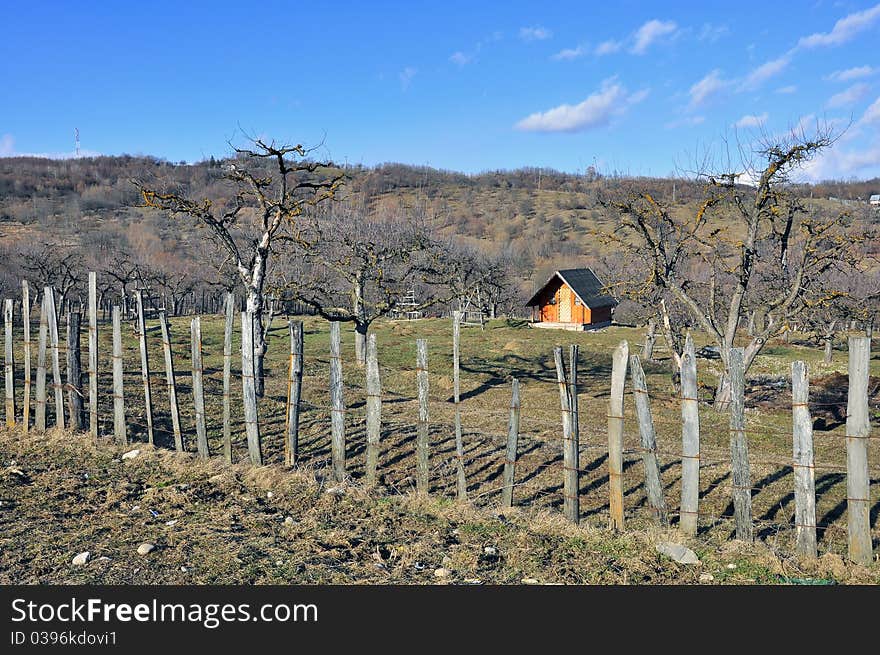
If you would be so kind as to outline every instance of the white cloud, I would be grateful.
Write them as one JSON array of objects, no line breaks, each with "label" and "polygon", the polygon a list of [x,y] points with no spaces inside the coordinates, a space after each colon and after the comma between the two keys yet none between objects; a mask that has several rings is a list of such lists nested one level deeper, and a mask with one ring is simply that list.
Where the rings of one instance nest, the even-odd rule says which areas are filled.
[{"label": "white cloud", "polygon": [[721,70],[715,69],[691,87],[689,91],[691,108],[699,107],[705,104],[714,96],[728,87],[731,82],[721,79]]},{"label": "white cloud", "polygon": [[10,134],[4,134],[0,139],[0,157],[24,157],[59,160],[68,159],[96,157],[103,156],[100,152],[88,150],[81,150],[78,156],[76,152],[45,152],[41,153],[27,152],[17,152],[15,148],[15,138]]},{"label": "white cloud", "polygon": [[552,37],[552,31],[542,26],[535,26],[531,27],[522,27],[519,31],[519,37],[525,41],[535,41],[548,39]]},{"label": "white cloud", "polygon": [[406,66],[399,74],[399,78],[401,87],[404,91],[407,90],[418,71],[415,67]]},{"label": "white cloud", "polygon": [[775,93],[780,94],[794,94],[797,90],[797,85],[788,85],[779,88],[775,90]]},{"label": "white cloud", "polygon": [[600,90],[592,94],[579,104],[574,105],[564,104],[546,111],[533,113],[517,123],[515,128],[524,131],[553,132],[576,132],[607,125],[613,117],[622,114],[631,106],[645,99],[648,93],[647,88],[629,95],[625,87],[612,79],[604,81]]},{"label": "white cloud", "polygon": [[674,21],[664,21],[653,19],[642,25],[637,31],[635,35],[635,42],[630,51],[635,54],[644,54],[651,45],[663,37],[671,34],[677,31],[678,27]]},{"label": "white cloud", "polygon": [[844,43],[852,39],[859,33],[870,27],[880,16],[880,3],[868,9],[850,14],[836,22],[830,33],[817,33],[801,38],[798,43],[798,47],[810,48],[824,46],[836,46]]},{"label": "white cloud", "polygon": [[726,25],[716,26],[710,23],[705,23],[697,36],[698,40],[713,43],[730,31]]},{"label": "white cloud", "polygon": [[808,179],[814,181],[847,178],[853,176],[867,178],[880,174],[880,141],[875,141],[866,148],[859,150],[843,150],[838,143],[830,149],[823,151],[813,159],[805,163],[802,168],[802,174]]},{"label": "white cloud", "polygon": [[586,46],[580,45],[575,48],[564,49],[552,56],[552,60],[572,60],[588,54],[589,50]]},{"label": "white cloud", "polygon": [[866,110],[859,123],[868,124],[875,123],[880,123],[880,97],[878,97]]},{"label": "white cloud", "polygon": [[753,90],[758,88],[767,80],[780,73],[787,67],[790,62],[790,58],[787,54],[783,56],[766,62],[749,73],[741,85],[740,90]]},{"label": "white cloud", "polygon": [[622,42],[614,40],[606,40],[598,45],[595,50],[595,55],[600,56],[616,53],[616,52],[620,51],[623,45]]},{"label": "white cloud", "polygon": [[464,66],[472,61],[472,57],[460,51],[457,51],[449,57],[449,61],[461,67]]},{"label": "white cloud", "polygon": [[865,66],[861,66],[833,72],[825,79],[844,82],[871,76],[877,73],[879,69],[866,65]]},{"label": "white cloud", "polygon": [[6,157],[13,156],[15,151],[14,144],[14,139],[11,134],[4,134],[0,140],[0,157]]},{"label": "white cloud", "polygon": [[694,126],[699,125],[705,122],[705,117],[701,115],[686,117],[664,124],[665,129],[671,129],[684,126]]},{"label": "white cloud", "polygon": [[863,83],[859,83],[851,86],[845,90],[832,96],[825,105],[829,108],[837,108],[849,106],[854,104],[861,100],[869,92],[869,86]]},{"label": "white cloud", "polygon": [[733,127],[741,129],[746,129],[760,127],[764,125],[768,118],[768,113],[765,112],[759,115],[745,115],[743,116],[733,124]]}]

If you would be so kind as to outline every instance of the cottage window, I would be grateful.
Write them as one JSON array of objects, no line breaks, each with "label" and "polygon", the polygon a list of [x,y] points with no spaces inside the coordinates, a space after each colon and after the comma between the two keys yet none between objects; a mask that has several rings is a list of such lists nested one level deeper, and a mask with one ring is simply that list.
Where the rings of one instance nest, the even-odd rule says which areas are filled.
[{"label": "cottage window", "polygon": [[576,297],[575,300],[575,305],[580,307],[581,303],[580,299]]}]

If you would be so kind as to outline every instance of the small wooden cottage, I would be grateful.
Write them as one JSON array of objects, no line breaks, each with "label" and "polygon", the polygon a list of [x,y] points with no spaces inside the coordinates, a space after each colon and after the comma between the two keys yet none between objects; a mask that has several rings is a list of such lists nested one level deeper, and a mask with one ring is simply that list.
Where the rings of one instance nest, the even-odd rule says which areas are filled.
[{"label": "small wooden cottage", "polygon": [[561,328],[579,330],[593,329],[610,325],[614,308],[618,303],[614,298],[603,293],[604,285],[590,268],[557,270],[546,283],[538,289],[526,305],[533,307],[533,327]]}]

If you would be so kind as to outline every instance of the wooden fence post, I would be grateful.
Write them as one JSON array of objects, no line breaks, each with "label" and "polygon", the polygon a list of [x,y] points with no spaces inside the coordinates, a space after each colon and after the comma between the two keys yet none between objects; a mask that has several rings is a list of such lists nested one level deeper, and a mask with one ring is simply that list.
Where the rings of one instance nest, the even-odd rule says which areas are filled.
[{"label": "wooden fence post", "polygon": [[177,396],[176,391],[176,383],[173,359],[173,352],[171,346],[171,338],[165,312],[161,311],[159,314],[159,318],[163,349],[166,376],[166,380],[175,445],[176,452],[183,452],[184,448]]},{"label": "wooden fence post", "polygon": [[467,501],[467,488],[462,431],[460,397],[460,337],[462,312],[456,310],[453,314],[453,374],[455,442],[457,467],[457,497],[459,501]]},{"label": "wooden fence post", "polygon": [[234,320],[235,298],[234,293],[227,293],[224,306],[225,316],[223,371],[223,406],[222,410],[223,432],[223,452],[224,460],[228,465],[233,463],[231,432],[231,375],[233,326]]},{"label": "wooden fence post", "polygon": [[77,312],[69,312],[67,316],[67,383],[68,411],[71,429],[78,431],[83,429],[83,406],[80,336],[81,322],[81,314]]},{"label": "wooden fence post", "polygon": [[192,380],[194,401],[198,456],[204,458],[209,458],[209,452],[206,432],[203,378],[203,370],[200,316],[195,316],[191,321]]},{"label": "wooden fence post", "polygon": [[427,366],[427,341],[423,339],[416,339],[416,346],[417,352],[416,375],[417,379],[419,407],[417,431],[417,469],[416,474],[417,492],[429,494],[429,449],[428,398],[429,384]]},{"label": "wooden fence post", "polygon": [[846,431],[847,471],[848,553],[852,561],[866,565],[872,561],[872,543],[870,521],[870,483],[867,453],[868,440],[870,436],[870,419],[868,409],[868,389],[871,342],[869,338],[850,336],[849,341],[849,380]]},{"label": "wooden fence post", "polygon": [[65,425],[63,390],[60,362],[60,347],[57,314],[53,287],[45,287],[44,292],[48,298],[47,304],[50,345],[50,353],[52,361],[53,384],[56,413],[56,426],[63,429]]},{"label": "wooden fence post", "polygon": [[699,481],[700,477],[700,433],[696,359],[694,344],[689,332],[686,337],[681,370],[681,405],[682,427],[682,480],[680,518],[679,527],[685,535],[696,536],[698,525]]},{"label": "wooden fence post", "polygon": [[668,519],[657,451],[656,436],[645,377],[638,355],[632,354],[629,359],[629,363],[634,394],[634,399],[639,427],[645,478],[645,487],[648,504],[660,526],[668,526]]},{"label": "wooden fence post", "polygon": [[141,373],[145,402],[145,408],[148,436],[148,443],[154,445],[153,417],[151,393],[151,388],[148,353],[146,339],[146,332],[142,290],[138,289],[136,292],[136,301],[137,319],[139,342],[141,365]]},{"label": "wooden fence post", "polygon": [[254,375],[253,316],[252,312],[241,312],[242,336],[242,392],[245,422],[250,460],[255,465],[262,465],[262,456]]},{"label": "wooden fence post", "polygon": [[748,448],[745,433],[744,406],[744,364],[742,348],[731,348],[729,358],[729,368],[731,391],[730,418],[730,434],[731,468],[736,535],[737,540],[753,541],[753,530],[751,492],[751,481]]},{"label": "wooden fence post", "polygon": [[[292,466],[296,464],[298,457],[298,438],[302,381],[303,372],[304,340],[303,325],[302,321],[288,321],[290,341],[290,357],[288,383],[287,414],[287,438],[285,442],[285,458],[287,466]],[[369,413],[369,397],[367,401]],[[368,434],[368,450],[369,448],[369,432]]]},{"label": "wooden fence post", "polygon": [[333,320],[330,324],[330,388],[332,441],[331,445],[333,476],[335,481],[340,483],[345,480],[345,423],[341,356],[340,323]]},{"label": "wooden fence post", "polygon": [[[577,525],[579,519],[578,466],[579,463],[578,447],[573,424],[573,404],[570,383],[566,381],[566,374],[562,347],[556,347],[554,351],[562,414],[563,434],[563,465],[564,479],[563,490],[564,506],[563,510],[566,518]],[[576,358],[576,351],[572,349],[572,356]]]},{"label": "wooden fence post", "polygon": [[610,515],[609,528],[622,531],[624,527],[623,494],[623,427],[624,389],[628,358],[628,344],[625,340],[620,342],[613,354],[611,385],[608,419],[609,458],[609,503]]},{"label": "wooden fence post", "polygon": [[654,318],[650,318],[647,325],[645,340],[642,351],[642,358],[646,361],[653,361],[653,355],[656,338],[656,321]]},{"label": "wooden fence post", "polygon": [[124,403],[123,358],[121,331],[121,308],[115,304],[112,309],[112,339],[113,343],[112,362],[114,419],[114,437],[118,444],[128,444],[125,418]]},{"label": "wooden fence post", "polygon": [[24,380],[23,413],[22,423],[25,432],[29,430],[31,399],[31,369],[32,363],[30,326],[31,328],[30,314],[31,310],[29,289],[29,285],[26,280],[22,280],[22,313],[23,335],[24,343],[23,347],[24,363]]},{"label": "wooden fence post", "polygon": [[47,424],[46,416],[47,404],[47,391],[46,387],[47,371],[48,313],[48,298],[44,295],[41,305],[41,311],[39,327],[36,387],[36,398],[35,429],[45,432]]},{"label": "wooden fence post", "polygon": [[97,319],[97,281],[95,272],[88,272],[88,317],[89,321],[88,334],[89,358],[88,362],[89,370],[89,427],[92,438],[97,441],[98,435],[98,342]]},{"label": "wooden fence post", "polygon": [[571,521],[571,504],[569,500],[570,484],[569,480],[570,456],[569,444],[571,439],[571,418],[570,397],[567,384],[563,352],[562,347],[554,347],[554,359],[557,375],[557,382],[560,396],[563,437],[563,502],[563,514]]},{"label": "wooden fence post", "polygon": [[6,427],[13,427],[16,422],[15,418],[16,414],[15,405],[14,382],[13,325],[13,303],[12,299],[6,299],[4,305],[4,323],[5,345],[4,351],[5,359],[5,400],[6,422]]},{"label": "wooden fence post", "polygon": [[366,425],[367,439],[366,462],[366,482],[369,487],[377,483],[377,472],[380,446],[381,426],[381,412],[382,400],[380,374],[378,363],[376,334],[370,334],[367,341],[366,364]]},{"label": "wooden fence post", "polygon": [[806,364],[802,361],[794,361],[792,365],[793,466],[795,478],[795,507],[796,549],[800,555],[811,558],[817,557],[816,514],[815,503],[815,484],[813,450],[813,436],[812,421],[809,410],[809,385]]},{"label": "wooden fence post", "polygon": [[520,420],[520,397],[519,382],[515,377],[511,383],[511,398],[506,455],[503,475],[502,508],[511,508],[513,503],[513,491],[515,484],[515,471]]}]

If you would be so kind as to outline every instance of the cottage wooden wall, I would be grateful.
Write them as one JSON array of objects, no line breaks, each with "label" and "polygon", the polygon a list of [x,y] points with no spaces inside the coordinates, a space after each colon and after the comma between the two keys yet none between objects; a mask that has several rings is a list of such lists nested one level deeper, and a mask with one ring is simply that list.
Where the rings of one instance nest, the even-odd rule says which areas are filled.
[{"label": "cottage wooden wall", "polygon": [[[541,322],[566,322],[586,324],[610,321],[611,317],[611,307],[604,307],[593,310],[581,304],[575,293],[567,286],[558,281],[546,288],[538,301],[540,301],[539,316]],[[570,306],[570,317],[564,317],[563,315],[566,305]],[[555,300],[555,304],[550,304],[551,299]]]}]

